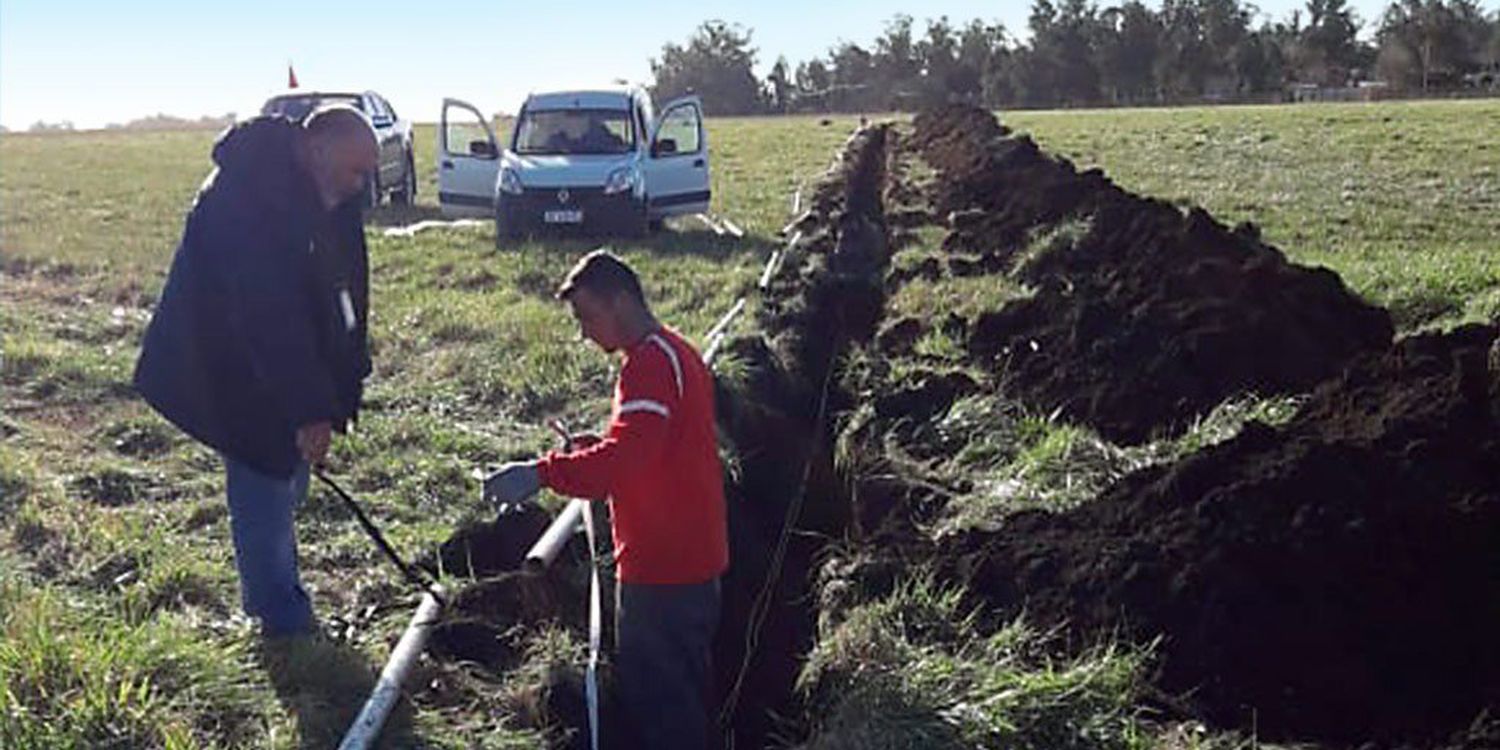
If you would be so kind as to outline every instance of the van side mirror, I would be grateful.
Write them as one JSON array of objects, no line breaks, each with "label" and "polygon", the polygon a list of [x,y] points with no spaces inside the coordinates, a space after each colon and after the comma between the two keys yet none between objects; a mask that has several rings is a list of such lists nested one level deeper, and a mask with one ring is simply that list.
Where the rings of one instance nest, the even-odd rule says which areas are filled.
[{"label": "van side mirror", "polygon": [[654,146],[652,152],[652,156],[658,156],[676,154],[678,150],[676,140],[669,138],[664,138],[657,141]]},{"label": "van side mirror", "polygon": [[477,157],[491,159],[495,158],[498,154],[495,146],[489,140],[472,140],[469,144],[469,155]]}]

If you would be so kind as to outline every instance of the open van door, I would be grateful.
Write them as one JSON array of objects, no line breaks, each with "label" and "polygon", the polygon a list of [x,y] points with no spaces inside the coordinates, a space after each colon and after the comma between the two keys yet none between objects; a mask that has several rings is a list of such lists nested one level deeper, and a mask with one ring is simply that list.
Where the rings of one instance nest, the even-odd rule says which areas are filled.
[{"label": "open van door", "polygon": [[643,168],[645,179],[649,215],[653,220],[669,216],[707,212],[711,195],[709,161],[701,100],[695,95],[672,100],[663,107],[653,129],[649,152]]},{"label": "open van door", "polygon": [[495,193],[500,161],[500,152],[494,133],[485,117],[473,106],[463,101],[444,98],[438,132],[438,188],[441,211],[445,217],[490,217],[494,215]]}]

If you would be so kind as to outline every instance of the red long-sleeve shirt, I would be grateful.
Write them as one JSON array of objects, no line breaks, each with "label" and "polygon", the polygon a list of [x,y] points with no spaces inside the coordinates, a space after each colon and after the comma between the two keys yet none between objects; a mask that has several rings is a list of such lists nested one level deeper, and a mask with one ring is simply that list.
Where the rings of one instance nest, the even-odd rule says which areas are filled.
[{"label": "red long-sleeve shirt", "polygon": [[675,331],[664,328],[649,334],[627,350],[616,387],[609,426],[601,442],[577,452],[552,452],[538,462],[541,484],[561,494],[578,498],[609,499],[617,574],[622,582],[648,584],[685,584],[706,582],[723,573],[728,563],[727,526],[720,464],[715,433],[712,376],[696,350]]}]

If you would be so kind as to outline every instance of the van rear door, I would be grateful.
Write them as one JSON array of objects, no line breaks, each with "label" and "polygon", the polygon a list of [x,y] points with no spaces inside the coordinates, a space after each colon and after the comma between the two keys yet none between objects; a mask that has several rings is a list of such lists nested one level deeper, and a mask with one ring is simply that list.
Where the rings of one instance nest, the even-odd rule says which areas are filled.
[{"label": "van rear door", "polygon": [[654,220],[667,216],[707,212],[711,195],[709,161],[701,100],[696,95],[672,100],[662,108],[653,129],[649,152],[643,166],[650,215]]},{"label": "van rear door", "polygon": [[498,144],[488,121],[474,106],[456,99],[444,99],[438,131],[438,183],[439,201],[443,215],[449,217],[492,217],[494,213],[496,184],[500,161]]}]

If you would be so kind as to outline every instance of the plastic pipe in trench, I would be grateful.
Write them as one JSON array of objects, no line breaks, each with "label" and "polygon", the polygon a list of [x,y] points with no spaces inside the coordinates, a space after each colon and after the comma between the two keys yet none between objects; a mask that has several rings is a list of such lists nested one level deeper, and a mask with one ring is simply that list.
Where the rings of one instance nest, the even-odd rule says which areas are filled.
[{"label": "plastic pipe in trench", "polygon": [[[434,626],[438,623],[443,605],[433,594],[425,592],[416,612],[392,653],[369,697],[339,746],[339,750],[363,750],[373,745],[401,693],[401,686],[422,652]],[[587,501],[574,500],[561,512],[528,552],[525,564],[529,569],[536,570],[548,568],[569,540],[582,527]],[[439,588],[438,597],[444,593]]]},{"label": "plastic pipe in trench", "polygon": [[[424,593],[416,613],[398,642],[369,697],[339,746],[339,750],[363,750],[373,744],[400,695],[401,686],[422,652],[433,628],[439,620],[443,604],[433,593]],[[587,500],[572,500],[554,519],[528,553],[524,565],[529,571],[549,568],[566,544],[580,528],[588,529],[591,548],[594,542]],[[595,675],[598,647],[600,598],[597,568],[591,586],[591,641],[589,675],[591,734],[597,744],[597,679]],[[704,361],[710,364],[731,323],[746,306],[743,297],[709,332],[710,345]],[[777,259],[774,254],[767,268],[767,276]]]}]

